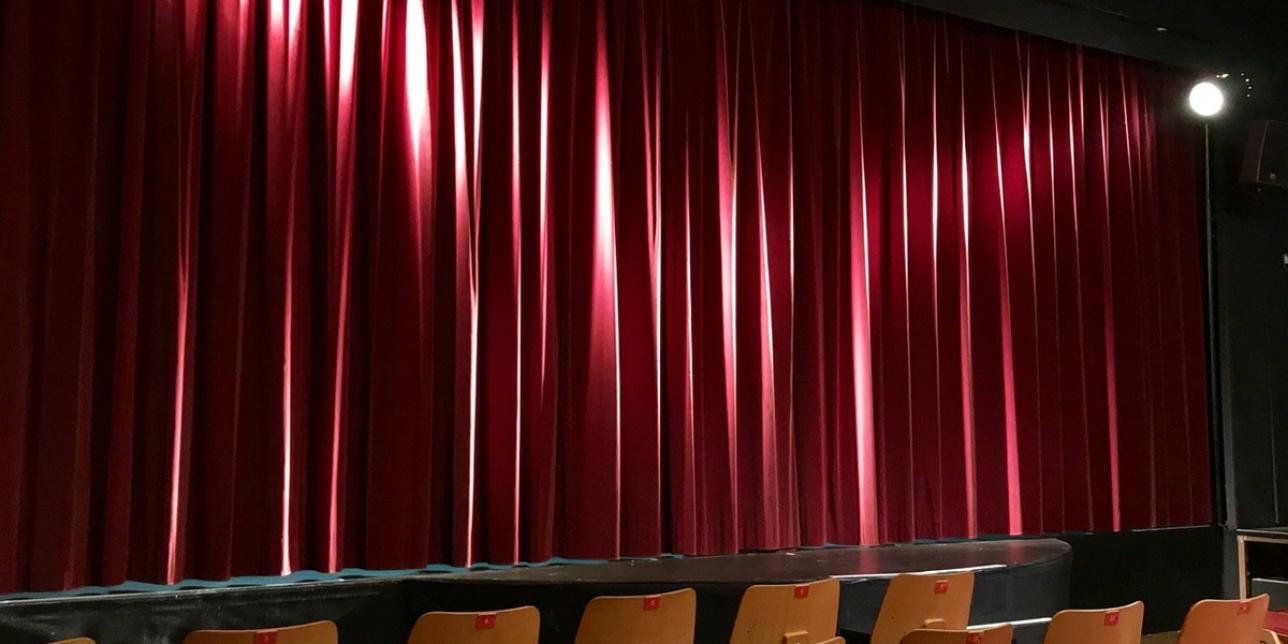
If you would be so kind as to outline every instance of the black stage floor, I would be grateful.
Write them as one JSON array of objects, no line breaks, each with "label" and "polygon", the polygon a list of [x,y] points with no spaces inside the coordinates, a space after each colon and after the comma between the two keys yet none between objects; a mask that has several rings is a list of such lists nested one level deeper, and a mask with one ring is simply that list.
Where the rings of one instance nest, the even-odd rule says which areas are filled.
[{"label": "black stage floor", "polygon": [[[842,629],[869,632],[889,578],[898,573],[974,569],[977,575],[971,622],[975,624],[1049,616],[1068,605],[1071,554],[1069,545],[1053,539],[1019,540],[834,548],[703,557],[671,558],[351,580],[205,590],[189,590],[0,603],[0,643],[35,644],[78,636],[92,636],[101,644],[178,644],[187,633],[198,628],[252,628],[330,619],[339,625],[340,644],[403,644],[415,618],[429,610],[490,610],[523,605],[536,605],[542,612],[542,644],[572,643],[584,605],[594,596],[608,594],[644,594],[692,586],[698,593],[697,643],[727,643],[742,591],[755,583],[794,583],[835,575],[842,580],[839,624]],[[1041,631],[1016,637],[1021,644],[1040,641]]]},{"label": "black stage floor", "polygon": [[[596,595],[653,593],[692,586],[698,593],[697,643],[727,642],[741,594],[747,586],[763,583],[797,583],[834,575],[842,580],[839,625],[842,629],[869,633],[889,579],[898,573],[973,569],[978,573],[971,622],[979,624],[1050,616],[1068,606],[1071,551],[1068,544],[1055,539],[1037,539],[833,548],[764,553],[611,562],[603,564],[528,568],[419,577],[409,582],[409,603],[414,611],[476,609],[480,604],[489,609],[531,604],[542,610],[542,644],[572,643],[584,604]],[[1024,633],[1016,639],[1022,643],[1030,638]]]},{"label": "black stage floor", "polygon": [[427,579],[436,583],[521,584],[603,584],[666,583],[729,584],[742,588],[754,584],[797,583],[832,576],[847,580],[888,578],[898,573],[970,569],[980,572],[993,569],[1039,565],[1056,561],[1069,555],[1069,544],[1053,539],[1028,540],[978,541],[950,543],[901,544],[872,547],[842,547],[682,558],[628,560],[591,565],[554,566],[446,574]]}]

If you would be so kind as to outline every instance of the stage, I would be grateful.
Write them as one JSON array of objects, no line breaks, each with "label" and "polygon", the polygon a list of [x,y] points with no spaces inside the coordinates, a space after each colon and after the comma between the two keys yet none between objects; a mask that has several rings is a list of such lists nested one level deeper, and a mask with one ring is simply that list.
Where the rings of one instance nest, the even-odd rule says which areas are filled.
[{"label": "stage", "polygon": [[[432,610],[488,610],[531,604],[542,612],[542,644],[572,643],[585,602],[597,595],[654,593],[690,586],[698,592],[697,643],[727,643],[740,596],[746,586],[762,583],[796,583],[833,575],[841,580],[840,629],[869,632],[889,578],[899,573],[971,569],[977,573],[971,624],[1048,617],[1069,604],[1070,545],[1055,539],[1034,539],[830,548],[701,557],[680,557],[439,574],[427,574],[282,585],[5,602],[0,602],[0,641],[16,644],[38,644],[63,637],[92,636],[101,644],[177,644],[187,632],[199,628],[250,628],[331,618],[339,625],[341,643],[402,644],[417,615]],[[1020,643],[1040,641],[1041,630],[1016,632]]]},{"label": "stage", "polygon": [[566,566],[442,575],[414,579],[408,586],[409,605],[416,611],[459,610],[485,605],[491,609],[531,603],[542,610],[542,644],[572,643],[584,603],[596,595],[654,593],[692,586],[698,593],[697,643],[727,642],[742,591],[751,584],[797,583],[834,575],[842,580],[839,628],[869,633],[889,578],[899,573],[967,569],[977,572],[971,624],[1046,617],[1067,606],[1071,547],[1059,540],[1041,539],[834,548],[780,552],[618,562],[589,566]]}]

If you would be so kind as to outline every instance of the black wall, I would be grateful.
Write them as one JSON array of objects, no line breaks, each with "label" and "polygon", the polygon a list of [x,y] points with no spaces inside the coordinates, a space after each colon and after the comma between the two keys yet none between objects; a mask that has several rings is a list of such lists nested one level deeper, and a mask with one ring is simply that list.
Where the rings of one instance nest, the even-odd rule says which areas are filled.
[{"label": "black wall", "polygon": [[1288,25],[1288,4],[1278,0],[1092,0],[901,0],[905,3],[1043,36],[1192,69],[1216,72],[1249,73],[1261,84],[1261,95],[1271,94],[1270,85],[1282,80],[1284,73],[1283,56],[1288,49],[1282,34]]},{"label": "black wall", "polygon": [[1139,600],[1145,601],[1144,633],[1177,630],[1190,606],[1200,599],[1222,596],[1225,567],[1219,554],[1232,537],[1225,529],[1215,526],[1189,527],[1109,533],[1064,534],[1058,537],[1072,546],[1073,554],[1070,582],[1070,606],[1074,608],[1100,608],[1124,605]]},{"label": "black wall", "polygon": [[[1223,415],[1225,494],[1229,526],[1246,528],[1288,524],[1288,268],[1284,262],[1288,249],[1288,191],[1270,188],[1242,187],[1228,190],[1217,199],[1216,222],[1217,279]],[[1220,155],[1231,155],[1243,142],[1223,141]]]}]

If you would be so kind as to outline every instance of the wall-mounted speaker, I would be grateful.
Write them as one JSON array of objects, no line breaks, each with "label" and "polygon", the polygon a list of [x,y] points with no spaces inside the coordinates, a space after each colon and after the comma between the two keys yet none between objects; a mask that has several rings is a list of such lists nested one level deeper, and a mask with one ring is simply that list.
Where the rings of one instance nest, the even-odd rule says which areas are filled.
[{"label": "wall-mounted speaker", "polygon": [[1275,186],[1288,188],[1288,123],[1277,121],[1261,120],[1254,122],[1251,126],[1241,174],[1241,182],[1245,183]]}]

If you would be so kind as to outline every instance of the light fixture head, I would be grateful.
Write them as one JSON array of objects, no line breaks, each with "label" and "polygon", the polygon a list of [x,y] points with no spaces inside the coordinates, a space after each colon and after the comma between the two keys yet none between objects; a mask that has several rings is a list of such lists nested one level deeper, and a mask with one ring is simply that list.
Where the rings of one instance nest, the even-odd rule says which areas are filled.
[{"label": "light fixture head", "polygon": [[1188,103],[1191,110],[1197,115],[1203,118],[1211,118],[1221,113],[1225,106],[1225,97],[1221,88],[1215,83],[1209,80],[1197,82],[1190,90],[1188,97]]}]

